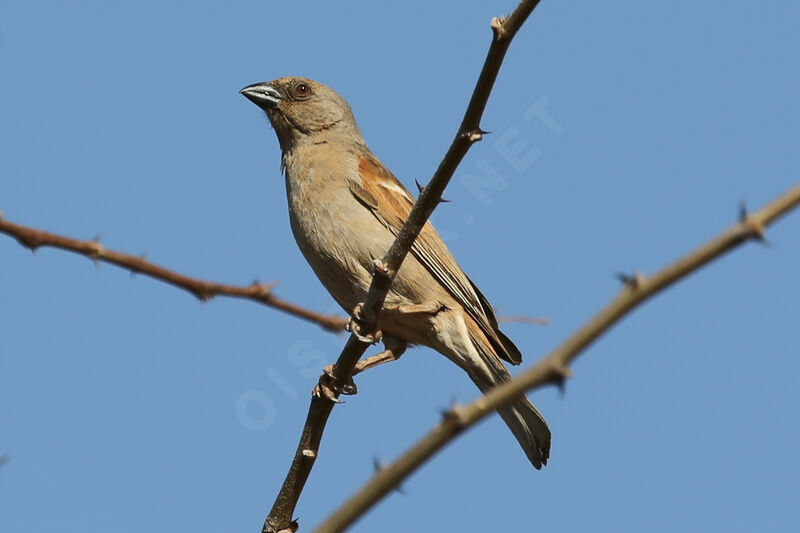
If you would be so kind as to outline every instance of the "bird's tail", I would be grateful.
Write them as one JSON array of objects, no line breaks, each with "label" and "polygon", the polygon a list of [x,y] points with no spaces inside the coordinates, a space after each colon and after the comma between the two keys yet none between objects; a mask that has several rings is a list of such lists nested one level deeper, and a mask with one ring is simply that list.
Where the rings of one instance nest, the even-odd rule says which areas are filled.
[{"label": "bird's tail", "polygon": [[[460,317],[456,317],[455,321],[451,319],[440,327],[440,331],[461,331],[460,335],[442,335],[435,348],[464,370],[484,394],[496,387],[510,381],[512,377],[483,328],[468,317],[461,325],[458,321]],[[511,403],[497,411],[517,440],[528,458],[536,469],[540,469],[547,463],[550,453],[551,433],[544,418],[523,393]],[[506,346],[506,355],[513,352],[517,357],[508,357],[520,362],[522,357],[519,351],[507,337],[499,335],[510,348]]]},{"label": "bird's tail", "polygon": [[[528,458],[537,470],[546,464],[549,457],[551,438],[551,433],[547,424],[543,417],[527,398],[523,394],[508,406],[497,411],[516,438]],[[496,367],[492,369],[496,375],[491,378],[477,373],[468,372],[473,381],[484,394],[496,386],[510,380],[511,376],[503,366],[498,373]]]},{"label": "bird's tail", "polygon": [[[547,464],[547,460],[550,456],[550,429],[541,414],[525,396],[521,395],[509,405],[496,411],[517,439],[525,454],[537,470]],[[482,368],[464,368],[483,394],[511,379],[511,375],[495,353],[486,353],[491,350],[487,344],[472,336],[473,344],[480,354],[483,363]]]}]

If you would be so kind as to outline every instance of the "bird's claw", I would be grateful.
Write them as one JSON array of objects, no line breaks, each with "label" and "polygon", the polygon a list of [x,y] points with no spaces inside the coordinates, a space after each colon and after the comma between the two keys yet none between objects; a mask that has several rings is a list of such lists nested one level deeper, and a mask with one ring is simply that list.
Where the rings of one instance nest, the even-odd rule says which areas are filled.
[{"label": "bird's claw", "polygon": [[357,387],[351,376],[345,383],[341,384],[333,372],[333,365],[328,365],[323,368],[323,372],[320,376],[318,383],[312,390],[312,396],[319,398],[326,398],[335,403],[344,403],[337,398],[340,395],[353,395],[357,394]]},{"label": "bird's claw", "polygon": [[[349,395],[353,395],[357,394],[357,387],[351,376],[345,383],[340,385],[339,390],[340,394]],[[323,374],[328,377],[331,381],[336,382],[339,380],[333,373],[334,367],[333,365],[328,365],[323,368]]]},{"label": "bird's claw", "polygon": [[345,327],[346,330],[354,335],[362,342],[373,344],[380,342],[382,337],[382,332],[376,329],[373,331],[367,333],[363,333],[364,327],[362,327],[367,325],[363,318],[362,312],[363,310],[363,304],[359,303],[355,307],[350,317],[346,320]]}]

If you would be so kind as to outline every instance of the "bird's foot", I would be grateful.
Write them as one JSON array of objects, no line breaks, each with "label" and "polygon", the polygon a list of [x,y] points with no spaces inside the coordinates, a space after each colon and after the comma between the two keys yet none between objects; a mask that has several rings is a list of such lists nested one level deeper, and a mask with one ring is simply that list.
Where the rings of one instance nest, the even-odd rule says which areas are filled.
[{"label": "bird's foot", "polygon": [[355,306],[350,318],[348,318],[345,324],[345,330],[355,335],[360,341],[371,344],[379,343],[382,337],[382,332],[373,326],[367,323],[363,318],[363,304],[360,303]]},{"label": "bird's foot", "polygon": [[329,365],[325,366],[317,384],[312,391],[312,397],[325,398],[335,403],[343,403],[338,399],[338,395],[354,395],[358,392],[357,387],[352,377],[370,368],[399,359],[407,347],[406,341],[388,335],[382,339],[385,348],[382,352],[366,358],[358,362],[353,370],[352,376],[343,383],[335,374],[335,365]]},{"label": "bird's foot", "polygon": [[339,395],[353,395],[357,394],[357,387],[351,376],[345,383],[341,383],[334,373],[334,365],[328,365],[323,368],[323,372],[320,376],[318,383],[312,390],[312,396],[320,398],[326,398],[335,403],[343,403],[338,398]]}]

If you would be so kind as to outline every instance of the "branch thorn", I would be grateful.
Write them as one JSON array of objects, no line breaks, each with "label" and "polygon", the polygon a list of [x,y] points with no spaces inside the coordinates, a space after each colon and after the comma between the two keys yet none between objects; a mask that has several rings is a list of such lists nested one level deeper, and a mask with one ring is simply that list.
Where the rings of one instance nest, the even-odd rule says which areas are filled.
[{"label": "branch thorn", "polygon": [[254,280],[250,287],[258,296],[263,298],[271,295],[272,290],[277,284],[277,282],[272,282],[264,284],[259,282],[258,280]]},{"label": "branch thorn", "polygon": [[453,407],[444,413],[444,422],[452,422],[458,429],[462,429],[466,426],[461,407],[455,404]]},{"label": "branch thorn", "polygon": [[33,238],[28,238],[21,236],[15,236],[16,240],[24,247],[28,248],[35,256],[36,249],[42,244]]},{"label": "branch thorn", "polygon": [[[418,189],[419,194],[422,194],[426,187],[420,184],[418,180],[415,177],[415,183]],[[448,203],[451,201],[440,197],[439,201],[437,202],[442,203]]]},{"label": "branch thorn", "polygon": [[448,408],[441,408],[439,411],[440,415],[443,419],[447,418],[457,405],[456,396],[451,396]]},{"label": "branch thorn", "polygon": [[194,292],[195,296],[202,302],[200,303],[204,303],[212,299],[216,295],[212,292],[208,291],[202,291],[198,290]]},{"label": "branch thorn", "polygon": [[[279,533],[296,533],[299,529],[299,524],[296,517],[292,519],[287,527],[276,532]],[[261,530],[264,531],[268,531],[266,530]]]},{"label": "branch thorn", "polygon": [[553,380],[556,386],[561,394],[565,394],[566,388],[566,381],[571,378],[573,374],[570,368],[562,364],[558,364],[560,365],[556,365],[552,368],[553,376]]},{"label": "branch thorn", "polygon": [[765,237],[765,227],[763,222],[756,220],[749,215],[745,203],[741,202],[739,210],[739,221],[749,229],[752,238],[764,244],[768,244]]},{"label": "branch thorn", "polygon": [[482,140],[484,134],[490,133],[479,129],[481,128],[477,128],[472,130],[464,132],[462,135],[468,139],[472,143]]},{"label": "branch thorn", "polygon": [[739,221],[742,223],[746,222],[746,221],[748,217],[748,211],[746,205],[744,201],[741,201],[739,205]]},{"label": "branch thorn", "polygon": [[[383,463],[379,460],[377,456],[373,456],[372,460],[374,473],[376,474],[383,469]],[[394,489],[394,491],[402,495],[406,494],[404,487],[399,483]]]},{"label": "branch thorn", "polygon": [[372,261],[375,273],[379,275],[387,278],[391,278],[394,274],[390,268],[383,261],[379,259],[375,259]]},{"label": "branch thorn", "polygon": [[496,39],[500,39],[505,37],[506,33],[504,29],[504,25],[506,21],[506,17],[493,17],[490,23],[490,26],[494,34]]},{"label": "branch thorn", "polygon": [[105,253],[105,249],[99,242],[98,237],[96,237],[89,242],[90,246],[90,250],[89,255],[92,260],[97,264],[99,257]]},{"label": "branch thorn", "polygon": [[623,272],[618,272],[613,276],[626,286],[633,290],[637,289],[642,285],[645,280],[644,276],[641,272],[637,271],[633,274],[627,274]]}]

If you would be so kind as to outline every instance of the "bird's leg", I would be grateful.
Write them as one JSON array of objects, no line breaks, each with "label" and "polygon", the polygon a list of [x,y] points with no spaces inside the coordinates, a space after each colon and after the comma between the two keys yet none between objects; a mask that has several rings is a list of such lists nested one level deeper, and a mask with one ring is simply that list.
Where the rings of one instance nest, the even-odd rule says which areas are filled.
[{"label": "bird's leg", "polygon": [[368,369],[384,363],[395,361],[400,358],[407,348],[407,343],[400,339],[393,337],[387,336],[383,339],[384,349],[382,352],[366,358],[358,362],[354,370],[353,375],[360,373]]},{"label": "bird's leg", "polygon": [[381,317],[386,317],[410,314],[427,314],[434,315],[441,311],[444,307],[440,304],[435,302],[426,302],[428,303],[414,304],[401,304],[395,305],[385,304],[380,313]]},{"label": "bird's leg", "polygon": [[[337,398],[337,393],[343,395],[353,395],[357,393],[357,387],[351,376],[344,384],[340,384],[334,373],[334,365],[328,365],[324,367],[318,383],[312,390],[312,395],[318,397],[324,397],[337,403],[342,403]],[[406,351],[407,343],[400,339],[388,336],[383,338],[384,350],[377,354],[363,359],[356,364],[352,376],[378,365],[397,360]]]},{"label": "bird's leg", "polygon": [[[407,343],[400,339],[393,337],[382,338],[382,332],[377,329],[369,333],[363,333],[364,329],[369,329],[362,318],[363,304],[359,303],[354,309],[351,316],[346,322],[345,328],[363,342],[368,342],[372,344],[382,341],[385,349],[379,353],[359,361],[354,368],[352,375],[354,376],[370,368],[399,359],[407,347]],[[318,383],[311,392],[314,397],[324,397],[338,403],[337,394],[352,395],[357,393],[357,388],[351,376],[343,385],[334,374],[334,364],[324,367]],[[416,314],[424,314],[435,315],[445,308],[440,303],[423,303],[421,304],[385,304],[379,313],[381,318],[403,315]]]},{"label": "bird's leg", "polygon": [[[446,308],[442,304],[433,302],[429,302],[418,304],[384,304],[379,313],[380,318],[392,317],[394,316],[414,314],[424,314],[435,315]],[[362,316],[363,304],[359,303],[355,307],[351,315],[347,320],[345,324],[345,329],[358,337],[363,342],[367,342],[374,344],[381,341],[382,332],[378,330],[366,333],[363,331],[367,325]]]}]

